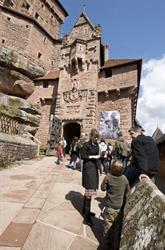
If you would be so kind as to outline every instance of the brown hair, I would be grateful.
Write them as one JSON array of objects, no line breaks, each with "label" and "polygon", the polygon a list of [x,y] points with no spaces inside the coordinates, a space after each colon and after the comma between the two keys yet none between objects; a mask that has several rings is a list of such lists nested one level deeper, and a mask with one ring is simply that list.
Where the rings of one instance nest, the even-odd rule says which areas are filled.
[{"label": "brown hair", "polygon": [[116,160],[112,162],[112,174],[115,176],[121,176],[123,173],[123,169],[124,171],[123,166],[123,165],[121,161],[117,160]]},{"label": "brown hair", "polygon": [[94,129],[91,129],[90,135],[90,139],[92,137],[99,138],[99,131],[98,133],[97,129],[93,128]]},{"label": "brown hair", "polygon": [[132,127],[127,131],[129,132],[133,131],[134,132],[140,132],[142,129],[140,127],[136,126]]}]

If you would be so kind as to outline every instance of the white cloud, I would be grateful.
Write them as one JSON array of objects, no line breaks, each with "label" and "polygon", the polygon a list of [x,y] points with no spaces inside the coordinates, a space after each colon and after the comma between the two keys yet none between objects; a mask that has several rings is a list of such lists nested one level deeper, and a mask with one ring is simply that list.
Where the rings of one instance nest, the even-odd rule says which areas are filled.
[{"label": "white cloud", "polygon": [[160,59],[152,59],[144,63],[143,66],[141,84],[141,94],[138,101],[137,112],[137,118],[146,131],[146,134],[152,135],[155,130],[158,126],[165,134],[165,55]]}]

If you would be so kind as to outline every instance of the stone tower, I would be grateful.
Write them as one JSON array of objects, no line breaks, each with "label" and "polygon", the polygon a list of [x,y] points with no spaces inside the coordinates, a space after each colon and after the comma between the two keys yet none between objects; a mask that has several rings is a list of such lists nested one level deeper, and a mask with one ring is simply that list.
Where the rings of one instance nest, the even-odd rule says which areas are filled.
[{"label": "stone tower", "polygon": [[80,131],[89,132],[91,128],[95,127],[96,123],[96,119],[98,100],[97,90],[98,78],[98,70],[101,64],[100,58],[101,42],[100,44],[101,36],[101,31],[100,26],[94,27],[85,13],[82,13],[78,19],[72,30],[69,35],[64,36],[63,45],[61,49],[60,74],[56,108],[55,115],[62,120],[62,124],[64,136],[68,137],[68,133],[72,125],[74,131],[78,131],[74,135],[80,136]]}]

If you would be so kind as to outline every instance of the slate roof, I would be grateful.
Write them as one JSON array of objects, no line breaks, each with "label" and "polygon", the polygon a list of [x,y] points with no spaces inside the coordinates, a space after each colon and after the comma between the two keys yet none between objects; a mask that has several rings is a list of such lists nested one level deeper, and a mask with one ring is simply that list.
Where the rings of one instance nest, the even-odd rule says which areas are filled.
[{"label": "slate roof", "polygon": [[102,65],[101,69],[112,68],[124,65],[135,63],[141,62],[141,59],[111,59],[107,60],[103,66]]}]

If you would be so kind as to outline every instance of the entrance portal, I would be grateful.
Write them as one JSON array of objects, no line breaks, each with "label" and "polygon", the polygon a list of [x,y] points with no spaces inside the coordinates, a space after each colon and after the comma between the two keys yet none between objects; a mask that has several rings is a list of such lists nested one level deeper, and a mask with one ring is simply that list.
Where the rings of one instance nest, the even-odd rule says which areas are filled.
[{"label": "entrance portal", "polygon": [[67,141],[66,152],[67,153],[69,153],[70,147],[70,143],[71,145],[72,140],[75,136],[79,138],[80,136],[80,126],[79,124],[75,122],[70,122],[72,123],[69,123],[65,125],[64,126],[63,131],[63,135],[66,141]]}]

